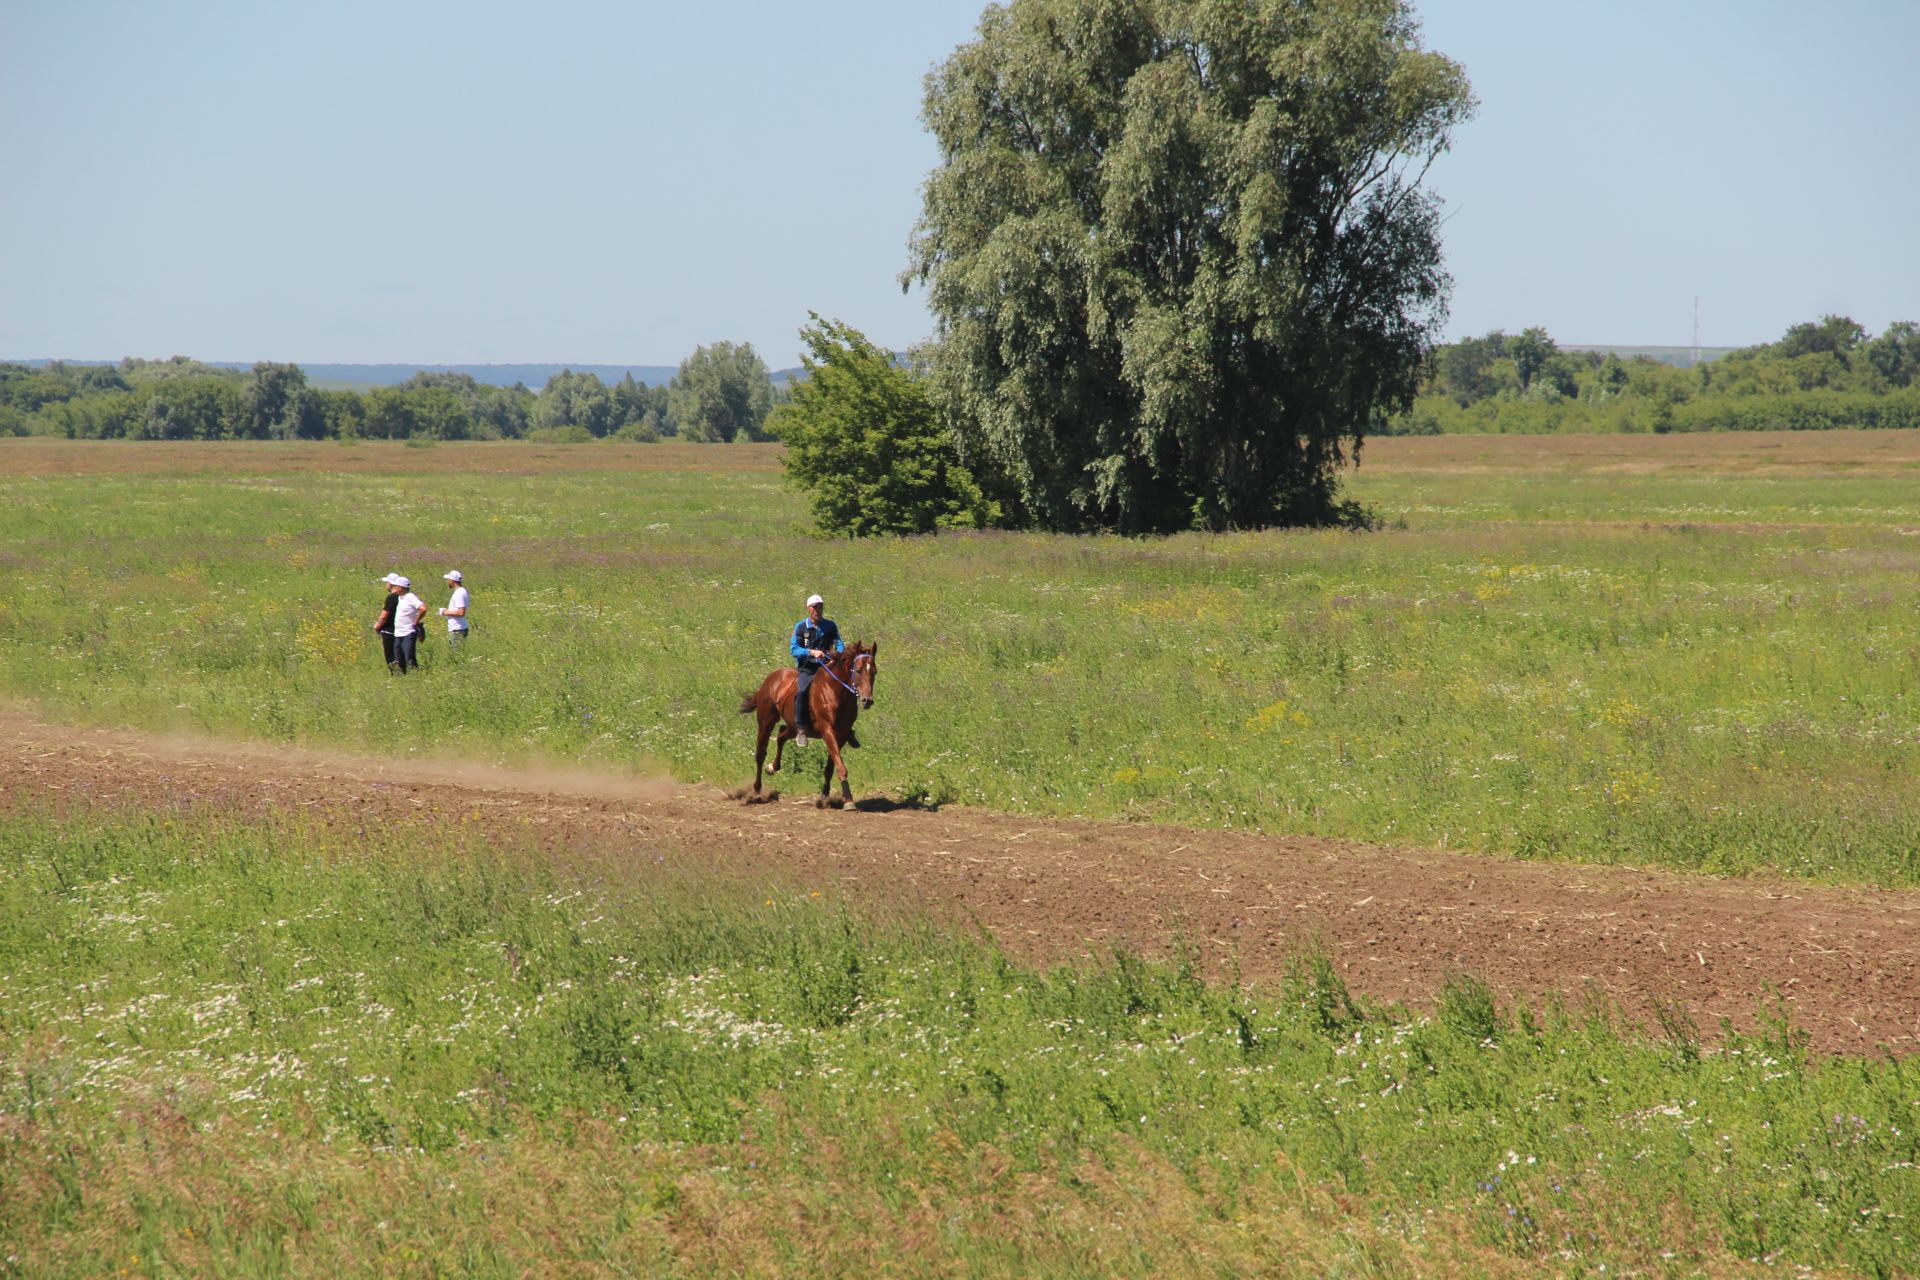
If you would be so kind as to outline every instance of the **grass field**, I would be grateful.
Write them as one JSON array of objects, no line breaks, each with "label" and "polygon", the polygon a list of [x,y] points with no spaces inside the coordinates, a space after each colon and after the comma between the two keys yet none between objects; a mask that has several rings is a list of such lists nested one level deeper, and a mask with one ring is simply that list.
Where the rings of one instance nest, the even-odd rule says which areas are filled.
[{"label": "grass field", "polygon": [[1624,1039],[1599,1007],[1496,1010],[1484,989],[1457,979],[1428,1018],[1359,1004],[1311,953],[1274,989],[1204,986],[1185,968],[1117,956],[1104,969],[1040,972],[1012,966],[988,945],[896,918],[857,915],[815,893],[708,881],[674,848],[554,857],[392,824],[357,835],[280,822],[68,813],[13,816],[0,830],[0,1267],[9,1275],[1308,1276],[1575,1275],[1910,1274],[1920,1202],[1920,1103],[1901,1064],[1809,1060],[1785,1027],[1702,1050],[1678,1015],[1658,1043]]},{"label": "grass field", "polygon": [[[1626,861],[1900,885],[1920,884],[1920,644],[1920,443],[1900,432],[1808,436],[1384,440],[1371,443],[1352,490],[1390,523],[1378,534],[1279,532],[1137,540],[1004,534],[852,543],[812,538],[767,446],[125,446],[25,441],[0,443],[0,688],[55,719],[492,760],[540,757],[734,784],[751,771],[749,724],[732,712],[740,692],[777,664],[804,593],[822,590],[848,637],[881,643],[879,697],[852,761],[856,789],[1019,810],[1338,835],[1584,861]],[[389,568],[431,584],[455,565],[473,582],[477,631],[468,660],[456,665],[436,641],[420,679],[389,680],[366,628]]]},{"label": "grass field", "polygon": [[[1470,976],[1452,978],[1428,1015],[1356,1001],[1311,951],[1276,985],[1201,984],[1190,967],[1112,954],[1102,966],[1044,972],[913,918],[864,912],[794,885],[715,880],[698,849],[522,847],[519,836],[193,809],[143,817],[68,798],[0,817],[0,1275],[1280,1276],[1914,1274],[1920,1123],[1909,1063],[1809,1056],[1786,1024],[1704,1045],[1678,1006],[1650,1040],[1598,1005],[1501,1007]],[[777,663],[804,592],[821,589],[850,637],[881,642],[879,697],[852,762],[858,789],[1013,809],[1459,845],[1501,854],[1920,884],[1920,712],[1915,705],[1920,439],[1832,433],[1817,437],[1378,441],[1353,487],[1388,523],[1377,534],[1271,533],[1142,541],[991,535],[852,544],[809,538],[770,448],[0,445],[0,696],[61,720],[384,753],[556,761],[734,784],[751,768],[738,693]],[[419,676],[388,678],[367,629],[389,568],[432,582],[456,565],[474,582],[478,633],[460,662],[436,639]]]}]

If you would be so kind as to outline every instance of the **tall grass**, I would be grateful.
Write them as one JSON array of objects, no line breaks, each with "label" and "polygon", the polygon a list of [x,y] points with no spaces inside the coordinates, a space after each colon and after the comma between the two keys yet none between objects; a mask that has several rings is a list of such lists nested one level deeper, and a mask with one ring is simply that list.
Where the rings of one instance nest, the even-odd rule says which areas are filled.
[{"label": "tall grass", "polygon": [[[438,751],[496,760],[532,755],[670,770],[683,779],[734,784],[750,769],[750,726],[733,712],[740,691],[785,659],[785,636],[807,591],[822,590],[847,636],[880,641],[879,697],[851,762],[856,787],[1026,811],[1350,836],[1547,857],[1907,885],[1920,883],[1920,709],[1915,708],[1920,500],[1906,464],[1801,468],[1793,475],[1585,470],[1362,469],[1354,490],[1392,523],[1378,534],[1275,532],[1143,540],[1003,535],[835,543],[805,536],[802,505],[759,454],[714,450],[711,464],[645,472],[487,473],[504,454],[472,448],[473,474],[409,474],[397,448],[391,474],[111,475],[17,478],[0,483],[0,691],[53,717],[397,753]],[[462,662],[433,639],[419,679],[388,679],[366,628],[389,568],[430,583],[457,565],[475,586],[476,637]]]},{"label": "tall grass", "polygon": [[1785,1026],[1704,1049],[1678,1014],[1653,1042],[1622,1035],[1603,1008],[1501,1008],[1470,978],[1455,979],[1429,1019],[1355,1002],[1315,956],[1274,989],[1203,986],[1188,969],[1118,954],[1100,970],[1025,970],[977,939],[946,937],[910,920],[866,918],[800,887],[723,887],[684,871],[677,850],[563,862],[395,826],[359,833],[74,815],[58,822],[18,816],[0,826],[0,1263],[9,1274],[851,1274],[939,1275],[1500,1274],[1542,1264],[1575,1273],[1729,1274],[1760,1262],[1897,1274],[1912,1263],[1920,1117],[1906,1067],[1845,1059],[1812,1064]]}]

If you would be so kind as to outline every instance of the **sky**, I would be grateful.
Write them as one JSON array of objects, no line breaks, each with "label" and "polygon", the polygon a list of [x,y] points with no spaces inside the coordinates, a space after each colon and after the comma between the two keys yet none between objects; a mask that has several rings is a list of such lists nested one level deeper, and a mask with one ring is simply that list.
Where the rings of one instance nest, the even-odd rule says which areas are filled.
[{"label": "sky", "polygon": [[[979,0],[680,3],[226,3],[219,0],[0,0],[0,358],[170,356],[235,361],[674,364],[702,343],[749,340],[774,369],[795,364],[809,310],[849,322],[882,344],[904,349],[933,332],[923,297],[898,285],[923,179],[938,157],[918,118],[923,75],[974,33]],[[1690,345],[1697,296],[1703,346],[1749,345],[1832,311],[1875,330],[1920,315],[1920,166],[1910,144],[1920,112],[1920,2],[1837,0],[1822,6],[1759,0],[1415,0],[1427,45],[1463,63],[1481,105],[1427,179],[1445,203],[1444,250],[1455,282],[1446,338],[1542,324],[1561,343]]]}]

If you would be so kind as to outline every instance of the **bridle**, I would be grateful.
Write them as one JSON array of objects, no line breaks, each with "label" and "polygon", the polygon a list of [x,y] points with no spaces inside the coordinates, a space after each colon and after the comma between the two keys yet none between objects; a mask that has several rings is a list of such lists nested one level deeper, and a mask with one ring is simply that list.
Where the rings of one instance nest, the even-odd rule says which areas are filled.
[{"label": "bridle", "polygon": [[[823,662],[818,669],[829,675],[834,681],[857,699],[862,697],[858,690],[846,680],[840,677],[829,662]],[[858,653],[853,656],[850,666],[850,672],[857,672],[862,662],[872,662],[872,653]]]}]

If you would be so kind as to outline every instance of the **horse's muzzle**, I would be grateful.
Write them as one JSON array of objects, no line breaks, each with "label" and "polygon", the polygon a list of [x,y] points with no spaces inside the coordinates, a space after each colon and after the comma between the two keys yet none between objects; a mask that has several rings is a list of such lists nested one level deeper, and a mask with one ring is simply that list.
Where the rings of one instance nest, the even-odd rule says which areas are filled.
[{"label": "horse's muzzle", "polygon": [[861,699],[861,706],[863,710],[870,710],[875,699],[868,697]]}]

